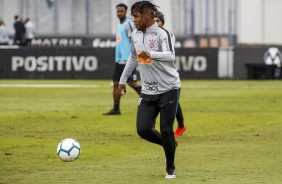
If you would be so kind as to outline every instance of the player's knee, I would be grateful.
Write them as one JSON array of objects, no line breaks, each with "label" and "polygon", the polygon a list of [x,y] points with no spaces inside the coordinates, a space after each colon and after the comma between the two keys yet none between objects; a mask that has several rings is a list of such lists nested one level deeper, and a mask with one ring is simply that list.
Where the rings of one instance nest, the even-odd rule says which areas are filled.
[{"label": "player's knee", "polygon": [[142,138],[144,138],[148,137],[150,130],[141,128],[138,128],[137,131],[138,135]]}]

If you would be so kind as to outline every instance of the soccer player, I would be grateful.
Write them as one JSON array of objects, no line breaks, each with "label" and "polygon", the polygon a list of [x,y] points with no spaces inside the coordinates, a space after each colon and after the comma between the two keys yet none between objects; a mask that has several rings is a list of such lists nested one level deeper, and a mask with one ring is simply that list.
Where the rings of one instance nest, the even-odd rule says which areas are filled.
[{"label": "soccer player", "polygon": [[[126,17],[127,10],[128,8],[125,4],[121,3],[117,5],[116,4],[117,17],[119,18],[120,22],[116,35],[116,40],[115,61],[115,67],[113,77],[113,90],[114,108],[109,111],[105,113],[102,114],[107,115],[119,115],[121,114],[120,109],[120,91],[118,88],[120,78],[125,66],[130,53],[131,43],[131,36],[133,29],[134,31],[134,26],[131,20]],[[140,96],[141,92],[141,87],[137,82],[137,76],[135,68],[129,76],[128,75],[127,81],[130,87],[132,87]]]},{"label": "soccer player", "polygon": [[[140,137],[150,142],[162,146],[164,150],[166,159],[166,174],[165,178],[174,178],[176,177],[174,160],[177,143],[174,136],[173,125],[178,106],[179,90],[181,86],[179,75],[176,68],[175,59],[175,53],[172,44],[171,36],[169,32],[163,28],[159,27],[154,20],[154,15],[157,11],[157,6],[148,1],[138,1],[131,6],[131,14],[134,18],[134,24],[136,28],[133,32],[131,37],[132,39],[131,52],[119,83],[119,88],[123,97],[126,93],[126,81],[138,64],[142,85],[142,92],[140,96],[137,114],[137,132]],[[160,113],[160,132],[155,129],[156,118]]]},{"label": "soccer player", "polygon": [[[178,121],[178,126],[174,134],[175,136],[176,137],[181,136],[186,129],[186,125],[184,123],[184,119],[182,111],[180,104],[178,104],[178,107],[176,115],[177,123]],[[156,12],[154,16],[154,19],[156,23],[157,23],[159,27],[163,27],[165,22],[164,15],[162,12]],[[175,42],[175,36],[171,33],[170,33],[172,41],[173,46],[174,48]]]}]

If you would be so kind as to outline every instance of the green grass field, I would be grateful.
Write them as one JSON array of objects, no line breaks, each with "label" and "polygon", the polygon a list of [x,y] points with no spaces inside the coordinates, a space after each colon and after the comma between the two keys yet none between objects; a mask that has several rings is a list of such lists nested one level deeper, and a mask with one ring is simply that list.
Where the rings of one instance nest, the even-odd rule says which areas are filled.
[{"label": "green grass field", "polygon": [[[188,129],[180,139],[176,154],[176,166],[177,178],[172,180],[164,179],[165,172],[164,157],[162,148],[140,139],[136,133],[135,122],[138,97],[132,89],[128,89],[128,94],[122,99],[121,106],[122,116],[103,116],[102,113],[108,111],[112,106],[112,89],[109,81],[50,80],[0,80],[0,183],[19,184],[23,183],[46,184],[76,183],[85,184],[93,183],[102,184],[114,183],[119,184],[161,184],[166,183],[189,184],[207,183],[218,184],[282,184],[282,81],[182,81],[182,87],[180,100]],[[56,153],[56,147],[61,140],[70,137],[78,140],[81,146],[81,156],[73,162],[64,162],[59,159]],[[53,84],[46,87],[41,84]]]}]

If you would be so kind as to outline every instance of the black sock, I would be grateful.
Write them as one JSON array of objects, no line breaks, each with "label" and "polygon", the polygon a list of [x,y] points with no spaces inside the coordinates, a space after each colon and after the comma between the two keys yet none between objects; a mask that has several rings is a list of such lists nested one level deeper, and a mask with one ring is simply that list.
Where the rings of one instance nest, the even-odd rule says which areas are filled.
[{"label": "black sock", "polygon": [[114,110],[119,111],[120,111],[120,101],[114,101]]},{"label": "black sock", "polygon": [[178,126],[179,128],[183,128],[184,126],[184,120],[181,107],[179,103],[176,115],[177,123],[178,121]]}]

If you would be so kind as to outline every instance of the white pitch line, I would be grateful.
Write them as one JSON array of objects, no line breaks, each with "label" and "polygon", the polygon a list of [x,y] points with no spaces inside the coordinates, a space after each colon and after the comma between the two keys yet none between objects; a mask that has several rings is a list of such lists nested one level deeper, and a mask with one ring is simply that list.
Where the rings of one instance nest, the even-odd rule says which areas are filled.
[{"label": "white pitch line", "polygon": [[243,85],[239,86],[219,86],[213,85],[215,86],[211,85],[185,85],[181,86],[181,88],[194,89],[282,89],[282,86],[274,86],[276,87],[270,86],[271,87],[267,86],[241,86]]},{"label": "white pitch line", "polygon": [[96,88],[101,87],[101,85],[89,84],[84,84],[86,85],[80,84],[0,84],[0,88]]}]

